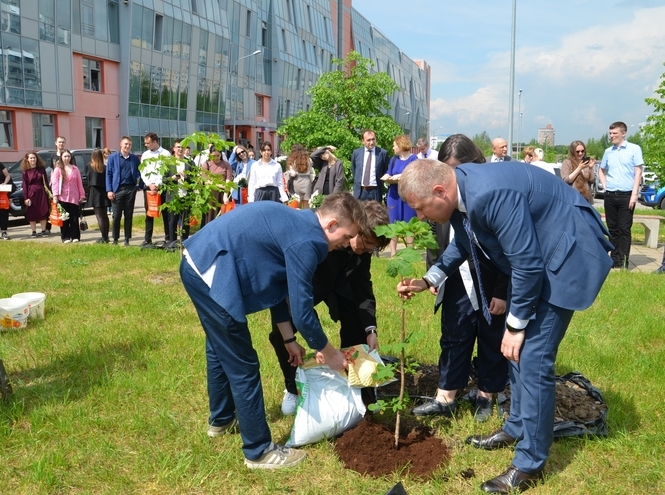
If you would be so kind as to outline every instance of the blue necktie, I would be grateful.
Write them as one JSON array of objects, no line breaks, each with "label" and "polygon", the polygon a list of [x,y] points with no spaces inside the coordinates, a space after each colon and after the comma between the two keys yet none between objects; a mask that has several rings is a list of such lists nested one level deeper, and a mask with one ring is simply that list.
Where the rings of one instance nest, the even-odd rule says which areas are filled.
[{"label": "blue necktie", "polygon": [[463,215],[463,226],[469,238],[472,259],[475,266],[476,270],[483,314],[488,324],[491,324],[491,319],[492,317],[488,305],[482,281],[481,270],[476,249],[476,238],[471,228],[470,223],[466,215]]}]

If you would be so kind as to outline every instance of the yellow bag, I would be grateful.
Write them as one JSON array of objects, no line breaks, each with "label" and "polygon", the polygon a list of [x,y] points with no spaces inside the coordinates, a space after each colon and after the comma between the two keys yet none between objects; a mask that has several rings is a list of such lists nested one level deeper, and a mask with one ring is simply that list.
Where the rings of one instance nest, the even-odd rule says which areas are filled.
[{"label": "yellow bag", "polygon": [[380,363],[366,351],[362,345],[345,348],[343,351],[347,357],[348,365],[348,382],[350,386],[363,387],[375,387],[384,382],[377,382],[372,376],[376,371]]}]

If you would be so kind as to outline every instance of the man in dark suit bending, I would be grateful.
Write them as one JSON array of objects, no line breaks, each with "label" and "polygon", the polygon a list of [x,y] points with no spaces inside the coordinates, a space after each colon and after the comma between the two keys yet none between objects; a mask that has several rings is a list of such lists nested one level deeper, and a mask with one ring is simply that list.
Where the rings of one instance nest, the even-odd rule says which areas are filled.
[{"label": "man in dark suit bending", "polygon": [[417,292],[436,287],[468,257],[486,257],[501,271],[510,277],[509,310],[500,352],[510,361],[511,408],[509,417],[503,428],[489,435],[468,437],[467,443],[489,450],[516,444],[513,463],[504,473],[482,484],[481,489],[491,493],[507,493],[513,490],[524,490],[537,483],[541,477],[553,438],[555,395],[555,379],[554,364],[558,348],[575,310],[585,309],[593,303],[612,265],[608,252],[611,248],[605,228],[598,213],[579,194],[558,178],[538,168],[518,162],[505,163],[499,168],[490,164],[464,164],[453,168],[434,160],[417,160],[409,165],[400,178],[400,195],[416,212],[419,218],[441,223],[449,220],[458,234],[439,259],[421,279],[407,279],[398,285],[399,294],[407,299]]},{"label": "man in dark suit bending", "polygon": [[302,358],[290,322],[290,317],[310,348],[316,349],[329,367],[335,371],[347,367],[344,355],[330,344],[313,309],[312,281],[316,268],[327,256],[330,250],[346,246],[360,231],[365,232],[365,215],[361,204],[350,193],[337,193],[326,197],[321,207],[316,210],[297,210],[269,201],[251,203],[217,218],[184,242],[184,256],[180,266],[180,273],[183,284],[194,305],[206,335],[207,379],[210,410],[208,436],[219,436],[238,427],[242,438],[245,464],[248,468],[274,469],[294,466],[304,459],[305,452],[273,444],[266,418],[257,354],[252,345],[246,315],[270,308],[273,321],[282,333],[283,342],[294,359]]}]

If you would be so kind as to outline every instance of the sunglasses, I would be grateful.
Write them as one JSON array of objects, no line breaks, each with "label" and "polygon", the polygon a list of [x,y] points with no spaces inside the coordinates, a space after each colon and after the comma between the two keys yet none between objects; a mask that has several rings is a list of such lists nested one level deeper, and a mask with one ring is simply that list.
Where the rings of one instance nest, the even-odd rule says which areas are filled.
[{"label": "sunglasses", "polygon": [[586,152],[586,150],[576,150],[576,153],[582,153],[582,154]]}]

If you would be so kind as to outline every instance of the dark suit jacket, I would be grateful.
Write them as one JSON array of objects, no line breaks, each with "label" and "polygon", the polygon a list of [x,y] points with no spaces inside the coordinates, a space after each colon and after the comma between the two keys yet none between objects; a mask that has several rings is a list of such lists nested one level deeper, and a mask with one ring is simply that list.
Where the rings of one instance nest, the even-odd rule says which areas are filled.
[{"label": "dark suit jacket", "polygon": [[[608,233],[597,211],[578,193],[558,178],[539,168],[519,162],[511,162],[500,168],[487,164],[465,164],[455,168],[460,195],[473,231],[482,249],[500,270],[510,276],[510,313],[520,319],[531,319],[540,298],[555,306],[570,310],[586,309],[593,303],[612,265],[608,252],[613,248],[606,237]],[[470,254],[470,242],[462,224],[463,215],[455,209],[450,221],[456,231],[456,237],[435,265],[446,273],[452,273]]]},{"label": "dark suit jacket", "polygon": [[[485,156],[486,163],[492,163],[491,160],[493,156],[493,154],[490,155],[486,157]],[[503,159],[502,161],[512,161],[512,159],[510,156],[506,155]]]},{"label": "dark suit jacket", "polygon": [[313,282],[315,305],[324,300],[329,308],[331,318],[335,321],[339,321],[339,313],[335,295],[354,302],[358,305],[360,319],[364,328],[377,325],[376,320],[376,301],[374,296],[370,270],[371,262],[371,254],[367,253],[360,255],[355,254],[351,248],[333,250],[328,255],[325,261],[320,264],[316,271]]},{"label": "dark suit jacket", "polygon": [[[328,255],[328,245],[325,235],[313,210],[296,210],[272,201],[259,201],[232,210],[209,223],[197,233],[183,243],[188,257],[202,275],[215,263],[215,270],[209,295],[237,321],[244,322],[247,315],[270,307],[274,323],[289,321],[289,306],[294,325],[302,334],[311,348],[319,350],[326,346],[327,340],[314,310],[312,280],[317,267]],[[285,303],[288,294],[290,306]]]},{"label": "dark suit jacket", "polygon": [[[323,193],[323,187],[327,173],[329,176],[329,193],[343,192],[346,186],[344,165],[341,160],[339,160],[331,167],[326,163],[321,167],[316,181],[312,189],[312,192],[317,191],[321,194]],[[319,150],[317,150],[311,154],[311,159],[315,161],[320,155],[316,155]]]},{"label": "dark suit jacket", "polygon": [[[117,191],[119,187],[120,175],[120,165],[122,158],[122,154],[119,152],[115,152],[110,155],[107,162],[106,173],[106,191],[118,192]],[[132,168],[131,170],[133,179],[137,185],[140,183],[140,174],[139,170],[140,158],[130,152],[129,159]]]},{"label": "dark suit jacket", "polygon": [[[361,193],[361,185],[363,173],[365,146],[353,150],[351,161],[353,179],[354,177],[354,191],[353,193],[356,198],[359,198]],[[379,179],[387,172],[389,161],[387,151],[377,146],[374,148],[375,154],[375,166],[377,186],[383,197],[383,182]]]}]

